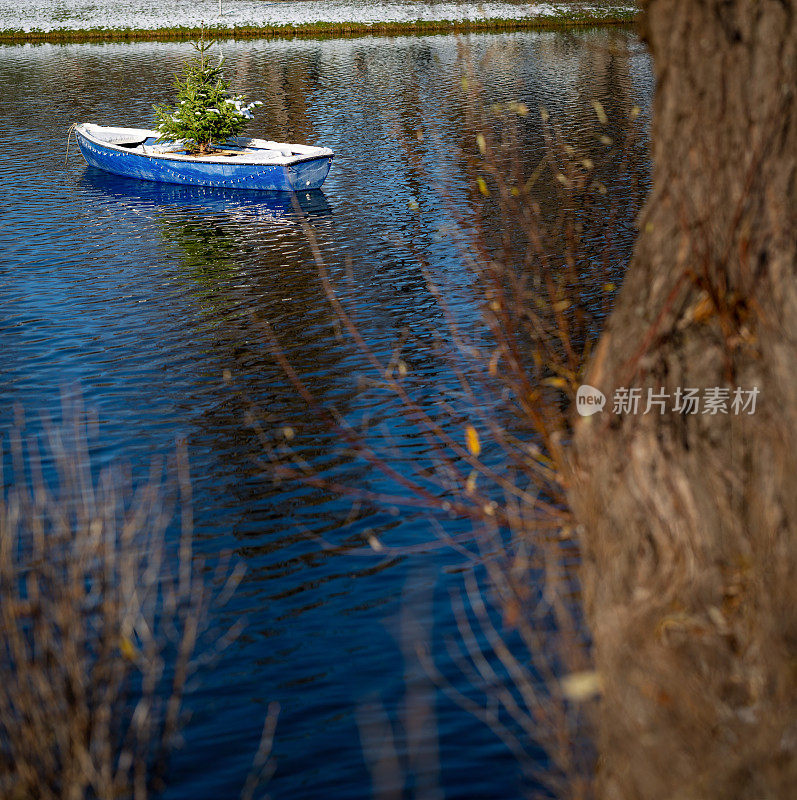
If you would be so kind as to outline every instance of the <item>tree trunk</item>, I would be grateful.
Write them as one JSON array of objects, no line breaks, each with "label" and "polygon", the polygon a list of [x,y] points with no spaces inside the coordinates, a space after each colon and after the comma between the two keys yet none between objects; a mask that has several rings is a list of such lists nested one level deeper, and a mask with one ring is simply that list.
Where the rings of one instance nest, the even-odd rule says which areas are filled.
[{"label": "tree trunk", "polygon": [[[616,306],[584,381],[604,391],[607,409],[576,424],[570,490],[583,544],[583,585],[603,693],[598,729],[600,795],[609,798],[787,798],[797,785],[797,535],[797,105],[797,25],[795,0],[649,0],[643,3],[642,28],[653,54],[657,82],[652,133],[653,190],[640,221],[640,236]],[[639,413],[613,413],[618,388],[641,388]],[[698,414],[675,410],[678,388],[698,388]],[[729,389],[726,412],[704,413],[713,387]],[[757,387],[755,413],[732,405],[737,387],[748,403]],[[647,412],[649,390],[670,397]]]}]

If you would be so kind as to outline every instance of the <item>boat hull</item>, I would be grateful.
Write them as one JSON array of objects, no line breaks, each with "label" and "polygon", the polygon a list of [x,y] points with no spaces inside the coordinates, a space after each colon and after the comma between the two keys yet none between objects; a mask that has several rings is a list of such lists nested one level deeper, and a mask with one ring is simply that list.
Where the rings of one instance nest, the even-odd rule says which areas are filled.
[{"label": "boat hull", "polygon": [[280,191],[295,191],[317,189],[321,187],[331,168],[332,155],[307,157],[290,164],[253,164],[229,162],[223,163],[211,163],[198,160],[174,159],[122,150],[118,147],[108,146],[88,138],[78,129],[76,133],[79,146],[84,158],[89,165],[108,172],[127,177],[159,182],[195,186]]}]

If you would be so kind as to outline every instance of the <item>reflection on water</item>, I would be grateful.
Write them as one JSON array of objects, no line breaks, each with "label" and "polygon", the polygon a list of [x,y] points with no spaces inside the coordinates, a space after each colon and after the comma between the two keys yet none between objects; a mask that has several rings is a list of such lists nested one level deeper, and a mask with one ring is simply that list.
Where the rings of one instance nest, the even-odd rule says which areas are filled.
[{"label": "reflection on water", "polygon": [[[200,683],[170,798],[236,796],[258,738],[266,702],[280,700],[273,798],[367,798],[370,784],[358,739],[355,708],[375,697],[395,716],[405,694],[405,672],[394,623],[406,593],[435,599],[415,612],[441,644],[454,627],[448,595],[460,557],[446,549],[388,558],[360,548],[370,535],[402,546],[434,538],[423,514],[347,501],[325,489],[273,483],[264,477],[264,453],[302,460],[320,474],[358,490],[396,494],[397,485],[354,458],[343,441],[310,413],[273,359],[268,329],[315,395],[355,422],[368,417],[376,439],[392,441],[391,464],[399,474],[430,458],[425,440],[390,400],[361,380],[363,358],[335,325],[303,223],[309,220],[344,303],[379,356],[407,338],[403,356],[443,419],[447,402],[458,403],[458,384],[434,343],[446,325],[440,308],[429,295],[418,256],[449,288],[452,307],[466,321],[479,319],[480,303],[471,296],[466,231],[449,235],[482,200],[474,188],[475,136],[464,110],[459,49],[465,42],[488,104],[522,100],[533,112],[519,121],[520,158],[533,168],[544,144],[537,108],[544,105],[573,147],[593,158],[620,210],[611,223],[619,276],[633,236],[633,213],[647,182],[647,154],[639,147],[622,173],[611,142],[619,138],[632,105],[649,108],[651,80],[648,57],[629,33],[615,31],[223,43],[230,83],[266,104],[250,135],[331,147],[337,155],[323,191],[290,197],[139,182],[90,170],[75,158],[64,171],[65,132],[72,121],[148,127],[152,103],[170,100],[171,78],[188,48],[182,43],[5,47],[0,50],[0,78],[6,90],[0,145],[0,247],[0,433],[10,429],[14,403],[23,404],[30,421],[43,411],[58,417],[60,387],[78,384],[100,416],[97,461],[124,459],[142,474],[152,456],[173,453],[175,439],[186,439],[191,457],[198,545],[211,553],[232,547],[247,564],[247,579],[225,616],[247,616],[247,633]],[[497,738],[453,704],[439,697],[441,779],[448,797],[506,798],[520,795],[520,771]],[[598,248],[607,231],[592,223],[604,213],[599,196],[583,235]],[[555,194],[541,184],[538,201],[555,216]],[[601,100],[610,122],[601,126],[591,100]],[[288,425],[296,434],[289,447],[282,432]],[[459,532],[457,520],[443,520],[448,532]],[[255,408],[259,431],[248,423]]]},{"label": "reflection on water", "polygon": [[303,191],[295,195],[287,192],[242,190],[151,182],[123,177],[86,166],[77,183],[88,192],[93,191],[115,199],[123,206],[138,213],[154,212],[159,209],[167,210],[171,208],[198,215],[224,213],[243,222],[250,220],[276,221],[283,218],[290,221],[296,210],[295,202],[306,215],[317,215],[329,213],[331,209],[322,190]]}]

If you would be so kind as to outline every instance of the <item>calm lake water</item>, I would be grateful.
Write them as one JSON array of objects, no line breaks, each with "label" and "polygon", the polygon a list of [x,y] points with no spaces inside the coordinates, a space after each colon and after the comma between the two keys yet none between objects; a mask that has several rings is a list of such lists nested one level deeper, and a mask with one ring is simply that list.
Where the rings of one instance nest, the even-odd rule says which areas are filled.
[{"label": "calm lake water", "polygon": [[[183,748],[174,759],[171,798],[236,798],[255,751],[267,702],[282,704],[274,751],[277,766],[268,788],[273,798],[366,798],[372,787],[359,736],[379,719],[377,705],[395,725],[396,749],[406,750],[405,701],[430,691],[421,671],[401,650],[409,618],[427,631],[439,669],[456,687],[466,685],[444,642],[457,631],[449,593],[459,587],[466,559],[448,548],[411,549],[437,539],[427,514],[386,503],[357,504],[328,490],[272,482],[264,465],[270,445],[281,449],[286,425],[295,432],[292,450],[317,473],[348,487],[395,496],[405,492],[397,482],[351,456],[340,437],[314,418],[273,360],[263,323],[268,321],[288,358],[320,402],[335,404],[350,422],[371,419],[373,446],[403,475],[429,458],[426,445],[395,399],[362,381],[363,357],[336,329],[305,231],[286,198],[195,190],[131,181],[90,170],[74,152],[64,169],[67,128],[73,121],[148,127],[153,103],[171,99],[171,78],[190,49],[184,43],[0,47],[0,83],[4,88],[0,162],[0,434],[12,428],[14,405],[22,407],[33,430],[44,412],[59,419],[62,393],[81,395],[100,420],[93,455],[96,465],[122,460],[143,476],[152,457],[173,455],[176,440],[185,440],[191,462],[197,547],[210,554],[232,549],[245,564],[247,575],[235,599],[213,620],[225,626],[245,616],[245,634],[198,676]],[[252,41],[222,44],[231,85],[267,103],[249,133],[267,138],[330,146],[337,154],[323,192],[299,198],[342,297],[374,351],[384,358],[403,336],[408,367],[458,438],[463,426],[443,406],[465,407],[449,365],[432,345],[447,330],[443,311],[428,293],[418,254],[448,292],[453,313],[466,322],[478,321],[481,307],[472,295],[471,251],[447,233],[483,201],[473,185],[476,132],[463,111],[461,48],[466,48],[487,105],[521,100],[532,111],[521,120],[520,157],[536,164],[543,143],[539,107],[544,106],[570,142],[596,158],[611,157],[591,100],[600,100],[614,125],[635,104],[648,114],[653,85],[649,57],[631,34],[620,30],[309,41]],[[423,739],[427,763],[439,766],[439,794],[429,787],[436,781],[421,768],[415,797],[515,798],[532,788],[509,750],[487,727],[447,698],[431,693],[439,736]],[[620,275],[631,247],[636,191],[647,179],[647,155],[638,147],[632,164],[633,180],[607,172],[603,178],[626,212],[612,222]],[[381,554],[366,546],[371,535],[402,552]],[[467,532],[456,518],[439,522],[451,534]]]}]

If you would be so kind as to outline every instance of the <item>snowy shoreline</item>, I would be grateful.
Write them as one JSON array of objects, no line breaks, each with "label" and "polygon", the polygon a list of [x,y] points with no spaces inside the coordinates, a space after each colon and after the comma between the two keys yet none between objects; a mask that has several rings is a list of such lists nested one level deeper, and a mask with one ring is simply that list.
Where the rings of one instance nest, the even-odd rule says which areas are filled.
[{"label": "snowy shoreline", "polygon": [[138,33],[164,34],[195,30],[202,26],[215,32],[250,34],[258,32],[352,32],[385,29],[484,26],[491,24],[527,26],[574,22],[617,22],[632,18],[636,10],[633,2],[608,3],[603,0],[597,2],[535,3],[506,0],[502,2],[425,2],[421,0],[389,0],[382,2],[361,0],[221,0],[221,14],[219,0],[163,0],[156,5],[149,0],[120,0],[112,4],[101,5],[91,0],[0,0],[0,38],[21,41],[81,34],[98,38],[114,38],[119,35]]}]

